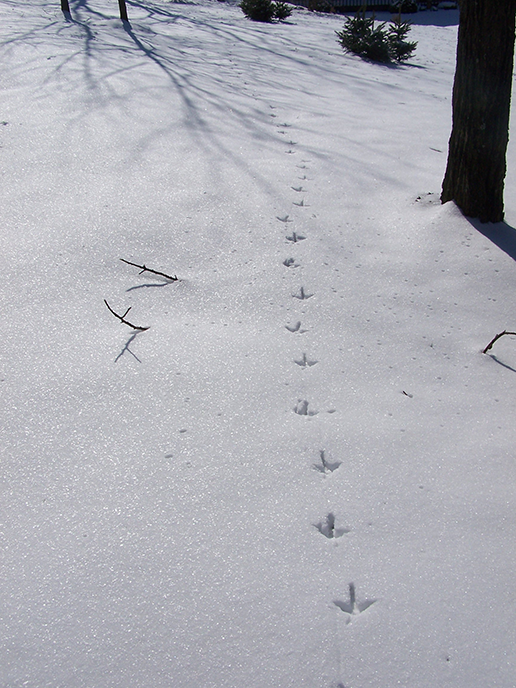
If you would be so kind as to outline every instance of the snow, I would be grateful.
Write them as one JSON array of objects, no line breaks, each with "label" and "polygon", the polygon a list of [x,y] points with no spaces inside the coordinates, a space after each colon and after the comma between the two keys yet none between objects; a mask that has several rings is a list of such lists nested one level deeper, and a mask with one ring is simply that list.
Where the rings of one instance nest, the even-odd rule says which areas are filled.
[{"label": "snow", "polygon": [[[516,148],[509,144],[505,225],[479,225],[438,200],[447,155],[457,28],[456,11],[423,12],[411,17],[418,48],[410,64],[390,69],[344,54],[334,37],[344,18],[296,9],[288,22],[268,26],[247,21],[236,5],[214,2],[129,2],[130,27],[119,22],[115,0],[71,0],[71,21],[62,16],[58,2],[1,0],[0,153],[2,160],[1,247],[2,516],[0,686],[7,688],[160,688],[304,688],[512,688],[516,681],[514,570],[516,565],[514,380],[516,353],[514,337],[502,337],[488,354],[480,353],[497,332],[514,329]],[[173,283],[123,263],[120,258],[179,277]],[[139,333],[118,322],[103,301],[136,325],[151,328]]]}]

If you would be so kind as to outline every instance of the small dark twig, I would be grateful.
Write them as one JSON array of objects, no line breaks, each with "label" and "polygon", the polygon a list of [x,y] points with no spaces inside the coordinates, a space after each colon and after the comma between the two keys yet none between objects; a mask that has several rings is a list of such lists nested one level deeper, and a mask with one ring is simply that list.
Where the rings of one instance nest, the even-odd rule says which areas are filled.
[{"label": "small dark twig", "polygon": [[140,274],[147,272],[161,276],[171,281],[178,281],[178,276],[171,276],[162,272],[151,269],[146,266],[133,263],[124,259],[119,259],[123,262],[138,268],[141,270]]},{"label": "small dark twig", "polygon": [[126,320],[125,317],[131,309],[131,307],[128,308],[122,316],[118,314],[113,310],[104,298],[104,302],[108,309],[115,317],[119,319],[121,323],[125,324],[134,329],[140,331],[145,331],[149,329],[149,327],[142,327],[136,326]]},{"label": "small dark twig", "polygon": [[126,1],[124,0],[119,0],[119,5],[120,17],[122,21],[128,22],[128,16],[127,12]]},{"label": "small dark twig", "polygon": [[496,335],[491,341],[485,348],[482,352],[483,354],[487,353],[498,339],[505,335],[511,335],[516,336],[516,332],[512,332],[504,330],[504,331]]}]

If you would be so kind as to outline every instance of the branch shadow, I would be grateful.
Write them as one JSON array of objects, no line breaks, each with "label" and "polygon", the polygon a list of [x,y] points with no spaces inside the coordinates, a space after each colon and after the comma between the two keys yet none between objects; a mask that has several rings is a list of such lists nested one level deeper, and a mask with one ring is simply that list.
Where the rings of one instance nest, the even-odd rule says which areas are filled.
[{"label": "branch shadow", "polygon": [[114,362],[117,363],[124,354],[128,353],[135,358],[137,362],[142,363],[142,362],[136,355],[129,347],[134,341],[142,332],[134,332],[129,338],[126,342],[124,346],[116,358]]},{"label": "branch shadow", "polygon": [[493,354],[488,354],[490,358],[503,367],[516,373],[516,369],[500,360]]},{"label": "branch shadow", "polygon": [[134,286],[127,289],[126,288],[126,292],[130,292],[136,290],[144,288],[162,288],[174,283],[173,281],[166,281],[168,282],[152,283],[147,283],[139,285]]}]

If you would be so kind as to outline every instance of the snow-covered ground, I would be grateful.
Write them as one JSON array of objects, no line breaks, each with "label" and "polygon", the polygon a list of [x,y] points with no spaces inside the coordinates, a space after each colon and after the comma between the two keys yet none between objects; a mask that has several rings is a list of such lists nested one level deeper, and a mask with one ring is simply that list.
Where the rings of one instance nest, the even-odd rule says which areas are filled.
[{"label": "snow-covered ground", "polygon": [[[480,226],[437,200],[446,162],[457,27],[456,11],[413,15],[417,52],[409,64],[395,68],[370,64],[343,53],[334,36],[344,18],[295,10],[288,22],[270,26],[249,22],[236,5],[214,2],[129,1],[130,26],[122,26],[116,0],[71,0],[72,21],[62,16],[58,0],[0,0],[1,303],[2,476],[0,685],[4,688],[509,688],[516,686],[515,338],[502,337],[487,356],[480,352],[497,332],[515,328],[516,145],[509,147],[506,193],[507,225]],[[175,283],[126,264],[121,258],[180,278]],[[151,328],[140,333],[118,322],[103,302],[133,323]]]}]

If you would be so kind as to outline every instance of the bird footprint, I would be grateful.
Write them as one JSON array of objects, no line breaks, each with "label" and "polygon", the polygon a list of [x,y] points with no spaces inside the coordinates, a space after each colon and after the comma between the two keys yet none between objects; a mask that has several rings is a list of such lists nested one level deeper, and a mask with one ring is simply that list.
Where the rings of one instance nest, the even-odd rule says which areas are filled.
[{"label": "bird footprint", "polygon": [[293,410],[297,415],[306,416],[313,416],[317,415],[318,411],[310,411],[308,408],[309,404],[307,400],[298,400],[297,404]]},{"label": "bird footprint", "polygon": [[350,528],[335,528],[335,518],[334,514],[330,512],[324,520],[314,525],[315,528],[328,539],[332,539],[341,537],[341,536],[350,532]]},{"label": "bird footprint", "polygon": [[299,294],[293,294],[293,297],[298,299],[301,300],[307,300],[311,298],[314,294],[308,294],[305,292],[303,287],[301,285]]},{"label": "bird footprint", "polygon": [[286,238],[289,242],[293,243],[297,243],[301,241],[305,240],[306,236],[299,235],[295,232],[293,232],[291,236],[287,236]]},{"label": "bird footprint", "polygon": [[293,333],[297,333],[302,334],[308,331],[304,329],[301,329],[301,321],[297,321],[294,325],[285,325],[286,329]]},{"label": "bird footprint", "polygon": [[294,360],[295,363],[299,366],[304,368],[308,367],[312,367],[318,363],[318,361],[314,360],[308,360],[305,353],[303,353],[302,358],[301,360]]},{"label": "bird footprint", "polygon": [[338,461],[332,461],[327,458],[325,450],[320,450],[320,454],[321,464],[314,464],[313,468],[319,472],[324,474],[331,473],[338,469],[342,462]]},{"label": "bird footprint", "polygon": [[366,600],[360,603],[356,602],[356,592],[354,583],[352,581],[349,585],[349,602],[345,602],[338,600],[334,600],[334,604],[345,613],[349,615],[346,621],[347,624],[351,623],[352,617],[362,613],[378,600],[374,599]]}]

